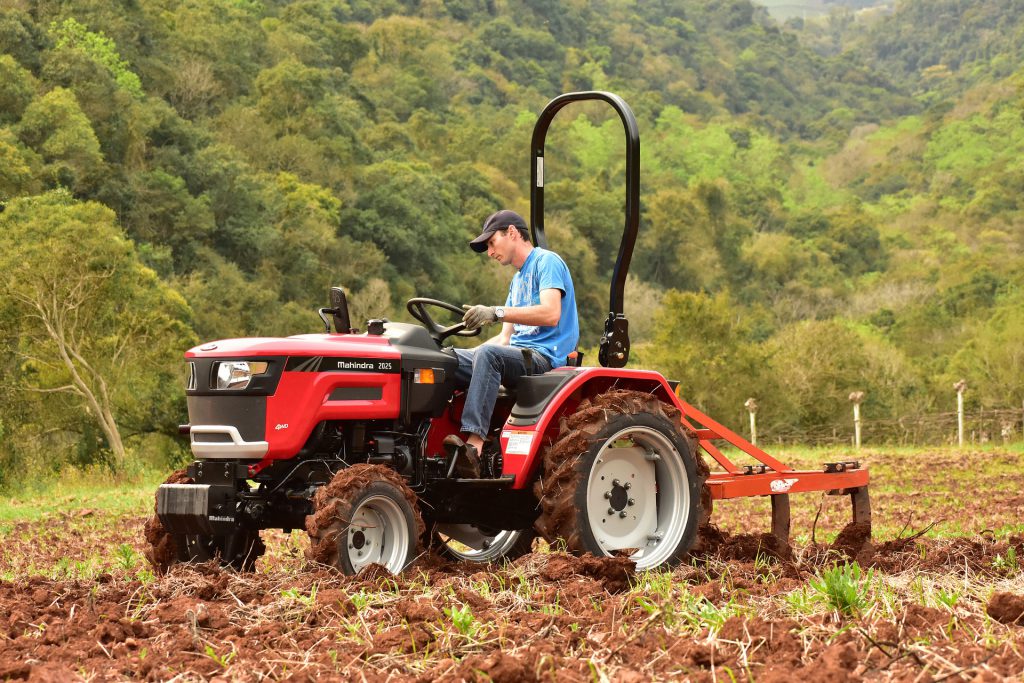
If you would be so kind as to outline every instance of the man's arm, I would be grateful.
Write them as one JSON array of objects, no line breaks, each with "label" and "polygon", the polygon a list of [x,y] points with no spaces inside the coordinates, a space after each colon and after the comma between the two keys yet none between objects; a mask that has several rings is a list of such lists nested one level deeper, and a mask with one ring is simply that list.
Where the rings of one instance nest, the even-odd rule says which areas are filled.
[{"label": "man's arm", "polygon": [[540,290],[540,304],[536,305],[517,307],[504,307],[505,314],[502,334],[506,333],[504,327],[509,327],[509,338],[511,335],[511,327],[508,323],[524,325],[553,327],[558,324],[561,314],[561,301],[563,294],[561,290],[553,288]]},{"label": "man's arm", "polygon": [[[555,288],[541,289],[539,296],[541,303],[537,305],[515,307],[509,306],[501,306],[504,310],[504,325],[501,333],[487,342],[509,344],[514,324],[552,327],[557,325],[561,317],[561,301],[563,294],[562,290]],[[468,310],[463,319],[471,329],[496,321],[495,310],[496,306],[477,305],[472,307],[464,306]]]}]

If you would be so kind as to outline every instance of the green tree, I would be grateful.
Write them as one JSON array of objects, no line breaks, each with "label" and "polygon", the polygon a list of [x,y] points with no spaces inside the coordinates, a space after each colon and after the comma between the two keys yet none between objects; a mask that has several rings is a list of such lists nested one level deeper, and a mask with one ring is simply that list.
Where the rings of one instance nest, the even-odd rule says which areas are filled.
[{"label": "green tree", "polygon": [[49,186],[64,186],[80,194],[90,189],[99,181],[104,168],[104,162],[97,137],[72,92],[63,88],[58,87],[30,103],[18,125],[15,129],[23,142],[41,155],[44,163],[42,174]]},{"label": "green tree", "polygon": [[973,327],[973,332],[963,347],[954,355],[944,376],[947,384],[962,377],[967,379],[970,390],[980,405],[987,408],[1018,408],[1024,398],[1024,296],[1019,293],[1005,299],[985,322]]},{"label": "green tree", "polygon": [[36,80],[29,71],[23,68],[9,55],[0,54],[0,124],[16,122],[34,97],[38,86]]},{"label": "green tree", "polygon": [[0,128],[0,203],[16,196],[27,194],[34,190],[38,184],[35,178],[40,164],[38,156],[23,147],[13,133],[8,128]]},{"label": "green tree", "polygon": [[154,272],[141,265],[132,246],[119,229],[112,211],[94,202],[78,203],[65,192],[57,191],[42,196],[13,200],[0,217],[0,289],[9,311],[1,319],[17,329],[4,331],[6,335],[20,337],[17,352],[22,360],[21,385],[28,392],[69,397],[96,422],[110,448],[112,469],[123,473],[127,456],[123,433],[127,425],[134,429],[152,424],[152,416],[172,414],[171,406],[180,406],[180,352],[195,341],[188,323],[190,312],[183,298],[157,278]]},{"label": "green tree", "polygon": [[140,98],[144,95],[139,77],[131,70],[128,62],[121,58],[115,43],[101,32],[93,32],[74,18],[67,18],[61,24],[54,23],[49,30],[55,40],[55,50],[66,48],[82,50],[109,72],[119,87],[136,97]]},{"label": "green tree", "polygon": [[664,295],[661,308],[656,312],[653,342],[641,352],[642,365],[655,367],[669,378],[680,381],[682,398],[705,412],[735,428],[742,424],[743,402],[757,390],[759,379],[759,369],[762,365],[762,351],[748,340],[749,322],[726,293],[716,294],[670,291]]}]

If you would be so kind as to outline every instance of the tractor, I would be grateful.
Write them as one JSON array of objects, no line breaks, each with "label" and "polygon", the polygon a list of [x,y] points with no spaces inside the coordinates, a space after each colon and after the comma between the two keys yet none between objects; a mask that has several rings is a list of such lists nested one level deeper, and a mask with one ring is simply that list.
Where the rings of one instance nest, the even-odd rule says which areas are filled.
[{"label": "tractor", "polygon": [[[411,298],[406,306],[415,323],[370,319],[362,332],[352,326],[344,289],[331,288],[329,306],[318,310],[325,332],[278,338],[242,338],[209,342],[186,352],[188,424],[179,429],[188,436],[194,461],[157,488],[155,516],[146,524],[149,560],[161,571],[178,562],[212,562],[249,571],[264,550],[260,531],[306,529],[310,540],[307,559],[351,575],[376,564],[398,574],[415,559],[424,545],[461,561],[490,562],[527,553],[537,535],[574,553],[627,554],[640,570],[674,565],[686,557],[696,541],[699,526],[710,518],[713,501],[744,496],[771,496],[771,532],[788,542],[790,492],[825,491],[851,497],[854,521],[871,525],[867,470],[854,461],[828,463],[821,470],[795,471],[681,399],[684,388],[651,370],[626,369],[631,347],[622,296],[639,225],[640,151],[638,124],[627,103],[610,92],[563,93],[541,112],[532,136],[530,224],[534,245],[547,246],[544,225],[544,145],[549,126],[563,106],[592,99],[610,104],[622,121],[626,139],[625,225],[611,281],[609,311],[598,346],[599,367],[584,367],[577,352],[565,367],[525,377],[501,391],[483,454],[485,477],[466,480],[455,475],[456,453],[445,448],[444,437],[458,432],[465,393],[455,386],[456,357],[447,340],[480,334],[462,325],[459,305],[427,298]],[[723,440],[758,463],[738,467],[715,445]],[[712,473],[702,455],[707,454],[719,465]]]}]

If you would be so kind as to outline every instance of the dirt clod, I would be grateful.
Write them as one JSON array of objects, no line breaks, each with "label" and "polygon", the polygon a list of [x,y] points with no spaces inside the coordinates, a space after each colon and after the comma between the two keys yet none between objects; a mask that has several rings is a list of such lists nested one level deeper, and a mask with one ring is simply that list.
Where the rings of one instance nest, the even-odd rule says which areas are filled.
[{"label": "dirt clod", "polygon": [[990,599],[986,608],[986,613],[996,621],[1006,624],[1024,624],[1024,596],[1006,592],[996,592]]}]

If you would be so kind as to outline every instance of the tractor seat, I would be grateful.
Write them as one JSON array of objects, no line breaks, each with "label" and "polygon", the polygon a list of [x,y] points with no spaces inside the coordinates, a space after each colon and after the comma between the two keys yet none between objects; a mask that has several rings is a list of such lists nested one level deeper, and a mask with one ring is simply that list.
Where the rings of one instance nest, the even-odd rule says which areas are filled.
[{"label": "tractor seat", "polygon": [[[528,377],[533,374],[534,361],[533,356],[533,351],[528,348],[521,348]],[[569,354],[566,359],[566,366],[574,367],[578,367],[582,366],[583,352],[577,350]],[[514,398],[516,395],[516,390],[502,385],[499,388],[497,398]]]}]

